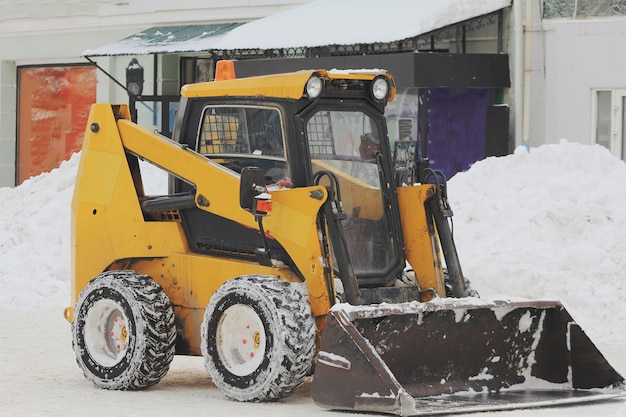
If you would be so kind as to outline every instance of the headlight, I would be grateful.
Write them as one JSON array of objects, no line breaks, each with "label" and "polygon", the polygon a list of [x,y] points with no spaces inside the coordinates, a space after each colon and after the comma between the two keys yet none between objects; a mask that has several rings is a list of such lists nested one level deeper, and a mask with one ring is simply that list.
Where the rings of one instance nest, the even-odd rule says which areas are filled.
[{"label": "headlight", "polygon": [[323,79],[317,76],[313,76],[309,78],[306,84],[306,92],[308,96],[312,99],[317,98],[321,93],[323,89],[324,84]]},{"label": "headlight", "polygon": [[385,77],[378,77],[373,80],[372,86],[372,94],[375,100],[379,101],[383,101],[387,98],[390,89],[388,81]]}]

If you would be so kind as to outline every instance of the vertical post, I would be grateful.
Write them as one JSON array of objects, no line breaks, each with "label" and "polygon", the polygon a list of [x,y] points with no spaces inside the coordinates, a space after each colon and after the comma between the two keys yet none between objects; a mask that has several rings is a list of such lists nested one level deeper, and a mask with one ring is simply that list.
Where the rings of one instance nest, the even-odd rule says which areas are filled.
[{"label": "vertical post", "polygon": [[131,118],[132,123],[137,123],[137,116],[136,99],[134,95],[129,94],[129,107]]},{"label": "vertical post", "polygon": [[503,53],[503,9],[502,9],[498,12],[497,33],[497,52],[498,54]]},{"label": "vertical post", "polygon": [[[158,75],[158,54],[155,53],[153,56],[153,90],[152,95],[157,97],[158,81],[157,79]],[[153,116],[153,125],[157,125],[157,103],[158,102],[154,101],[152,110]],[[163,105],[165,103],[162,103],[162,107]]]},{"label": "vertical post", "polygon": [[171,137],[171,133],[169,119],[170,100],[164,98],[161,102],[161,134]]},{"label": "vertical post", "polygon": [[418,149],[416,153],[417,163],[417,181],[422,182],[425,169],[429,167],[427,148],[429,126],[428,125],[428,89],[424,88],[420,88],[418,91]]}]

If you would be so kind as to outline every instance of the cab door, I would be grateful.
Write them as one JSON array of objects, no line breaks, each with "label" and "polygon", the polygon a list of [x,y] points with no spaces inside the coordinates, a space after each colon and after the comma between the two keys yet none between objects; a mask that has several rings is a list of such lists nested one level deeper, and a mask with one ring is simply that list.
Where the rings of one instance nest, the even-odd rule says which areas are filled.
[{"label": "cab door", "polygon": [[[337,195],[341,200],[346,217],[341,220],[342,229],[353,268],[360,286],[382,286],[397,278],[404,265],[402,249],[399,245],[402,241],[396,204],[393,195],[389,144],[384,118],[364,106],[348,110],[344,104],[339,110],[328,107],[318,107],[304,115],[302,119],[309,154],[312,176],[321,171],[335,177],[338,185]],[[329,186],[331,181],[327,178],[319,183]]]}]

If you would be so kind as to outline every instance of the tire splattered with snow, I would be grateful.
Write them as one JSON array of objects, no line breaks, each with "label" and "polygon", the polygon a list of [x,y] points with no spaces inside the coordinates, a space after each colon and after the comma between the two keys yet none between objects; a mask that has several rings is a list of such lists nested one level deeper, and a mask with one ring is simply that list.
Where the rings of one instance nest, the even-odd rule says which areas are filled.
[{"label": "tire splattered with snow", "polygon": [[132,271],[110,271],[102,274],[92,280],[81,292],[75,310],[75,316],[72,324],[73,346],[78,364],[87,379],[100,388],[116,390],[134,390],[146,388],[159,382],[165,375],[174,356],[176,333],[173,311],[169,300],[161,287],[149,277]]},{"label": "tire splattered with snow", "polygon": [[227,282],[215,292],[206,308],[201,332],[202,342],[202,352],[206,367],[214,383],[227,397],[240,401],[271,401],[286,397],[302,384],[311,366],[315,347],[315,323],[311,315],[307,296],[296,288],[298,284],[291,284],[270,276],[249,275],[237,278]]}]

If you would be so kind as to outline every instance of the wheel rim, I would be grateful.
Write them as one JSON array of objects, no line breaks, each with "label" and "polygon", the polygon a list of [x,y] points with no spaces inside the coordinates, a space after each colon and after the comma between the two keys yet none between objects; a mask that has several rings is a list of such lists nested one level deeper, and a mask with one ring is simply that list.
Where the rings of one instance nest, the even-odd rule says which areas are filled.
[{"label": "wheel rim", "polygon": [[263,361],[267,339],[263,323],[254,309],[246,305],[237,304],[227,308],[218,321],[216,336],[216,344],[219,357],[225,368],[234,375],[241,376],[249,375],[257,369]]},{"label": "wheel rim", "polygon": [[95,361],[104,366],[110,367],[115,365],[120,362],[125,355],[127,350],[129,341],[127,324],[128,320],[119,304],[111,300],[99,300],[90,308],[85,320],[85,328],[84,332],[85,346],[90,355]]}]

